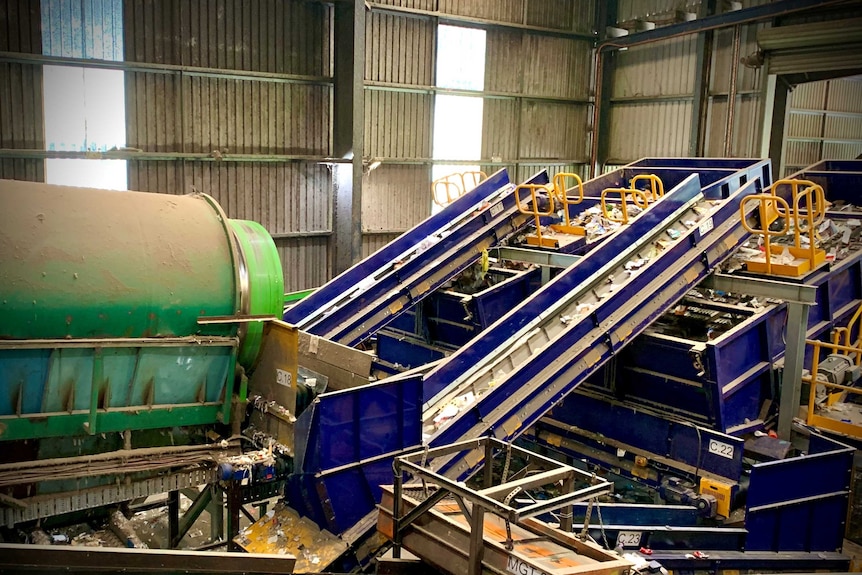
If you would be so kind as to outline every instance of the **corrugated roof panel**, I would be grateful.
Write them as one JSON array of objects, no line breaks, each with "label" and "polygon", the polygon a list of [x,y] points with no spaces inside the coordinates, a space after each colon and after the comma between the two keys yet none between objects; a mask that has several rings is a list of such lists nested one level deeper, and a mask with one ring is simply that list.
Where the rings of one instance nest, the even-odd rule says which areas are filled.
[{"label": "corrugated roof panel", "polygon": [[797,166],[804,167],[816,163],[820,158],[820,142],[806,141],[786,141],[784,148],[784,162],[785,166]]},{"label": "corrugated roof panel", "polygon": [[524,78],[524,32],[520,30],[489,29],[486,36],[485,90],[495,92],[522,93]]},{"label": "corrugated roof panel", "polygon": [[691,125],[691,102],[672,101],[668,102],[617,104],[612,106],[610,112],[610,135],[609,158],[615,163],[626,163],[644,157],[653,157],[657,156],[676,157],[688,155],[688,149]]},{"label": "corrugated roof panel", "polygon": [[823,134],[823,115],[818,113],[803,113],[797,112],[791,109],[787,117],[787,123],[785,129],[787,136],[793,138],[820,138]]},{"label": "corrugated roof panel", "polygon": [[696,77],[695,68],[696,39],[694,34],[638,47],[633,47],[618,55],[613,85],[614,87],[612,97],[643,97],[692,94]]},{"label": "corrugated roof panel", "polygon": [[126,32],[126,60],[192,66],[306,75],[330,75],[328,40],[332,9],[330,5],[313,2],[286,2],[279,0],[257,0],[250,2],[239,0],[177,0],[170,2],[152,2],[141,0],[127,0],[125,20]]},{"label": "corrugated roof panel", "polygon": [[822,159],[856,159],[862,152],[862,141],[850,142],[824,142]]},{"label": "corrugated roof panel", "polygon": [[[733,138],[731,144],[731,157],[758,157],[760,153],[760,140],[762,121],[761,101],[759,96],[747,95],[737,97],[734,113]],[[724,141],[727,124],[727,97],[711,99],[708,109],[704,157],[725,157]]]},{"label": "corrugated roof panel", "polygon": [[126,76],[127,96],[127,141],[129,146],[148,151],[210,153],[217,149],[220,153],[241,153],[327,155],[330,149],[329,130],[330,93],[328,86],[264,82],[195,76],[162,75],[128,72]]},{"label": "corrugated roof panel", "polygon": [[230,218],[252,220],[261,224],[272,234],[331,231],[331,180],[327,168],[321,165],[304,163],[236,162],[205,162],[129,161],[129,189],[182,195],[195,191],[209,194],[217,200]]},{"label": "corrugated roof panel", "polygon": [[478,18],[495,21],[517,23],[522,23],[524,18],[524,2],[530,0],[495,0],[491,2],[484,0],[438,0],[438,10],[444,13]]},{"label": "corrugated roof panel", "polygon": [[383,90],[370,90],[365,92],[365,155],[369,157],[396,158],[429,158],[431,154],[431,109],[434,98],[429,94],[396,92]]},{"label": "corrugated roof panel", "polygon": [[363,258],[367,257],[380,249],[397,238],[401,234],[397,233],[387,233],[383,234],[363,234],[362,241],[362,256]]},{"label": "corrugated roof panel", "polygon": [[524,94],[584,99],[589,95],[592,59],[591,54],[591,43],[586,41],[531,34],[524,34]]},{"label": "corrugated roof panel", "polygon": [[825,123],[824,137],[835,139],[849,139],[862,141],[862,116],[826,115]]},{"label": "corrugated roof panel", "polygon": [[382,4],[406,8],[425,10],[436,10],[437,0],[376,0],[377,3]]},{"label": "corrugated roof panel", "polygon": [[788,107],[794,109],[823,110],[825,105],[827,81],[819,81],[800,84],[794,87],[790,93],[788,99]]},{"label": "corrugated roof panel", "polygon": [[41,0],[41,21],[42,27],[43,53],[47,55],[80,58],[90,58],[108,60],[123,60],[123,0]]},{"label": "corrugated roof panel", "polygon": [[554,158],[578,160],[584,160],[588,157],[586,128],[588,121],[588,105],[576,105],[542,101],[526,100],[522,105],[519,159],[546,159]]},{"label": "corrugated roof panel", "polygon": [[41,15],[39,3],[28,0],[7,0],[0,3],[0,51],[6,51],[38,54],[42,53]]},{"label": "corrugated roof panel", "polygon": [[307,237],[305,238],[276,238],[275,243],[281,260],[284,277],[284,284],[285,292],[297,291],[319,287],[328,281],[332,274],[332,261],[330,257],[329,242],[329,237]]},{"label": "corrugated roof panel", "polygon": [[[733,61],[733,28],[717,30],[714,34],[710,89],[714,93],[728,93],[730,88],[730,78]],[[737,72],[737,91],[759,90],[764,70],[763,66],[748,67],[740,61]],[[763,23],[750,25],[744,25],[740,27],[740,43],[739,54],[740,60],[752,55],[759,50],[756,40],[757,31],[770,25]]]},{"label": "corrugated roof panel", "polygon": [[380,231],[407,230],[429,216],[431,208],[430,169],[429,165],[389,165],[383,164],[366,176],[363,185],[363,195],[362,216],[363,232],[372,231]]},{"label": "corrugated roof panel", "polygon": [[433,85],[433,58],[436,28],[432,20],[425,18],[418,18],[372,11],[366,21],[366,47],[365,80],[418,85]]},{"label": "corrugated roof panel", "polygon": [[593,2],[586,1],[580,2],[574,2],[570,0],[527,0],[526,7],[526,24],[533,26],[571,31],[575,30],[575,11],[579,12],[578,22],[583,28],[584,20],[594,14]]},{"label": "corrugated roof panel", "polygon": [[515,159],[517,151],[518,110],[520,106],[519,100],[511,99],[485,99],[483,110],[482,158],[487,159],[499,158],[501,161]]},{"label": "corrugated roof panel", "polygon": [[836,111],[856,113],[862,113],[862,81],[837,79],[830,81],[826,109],[832,111]]}]

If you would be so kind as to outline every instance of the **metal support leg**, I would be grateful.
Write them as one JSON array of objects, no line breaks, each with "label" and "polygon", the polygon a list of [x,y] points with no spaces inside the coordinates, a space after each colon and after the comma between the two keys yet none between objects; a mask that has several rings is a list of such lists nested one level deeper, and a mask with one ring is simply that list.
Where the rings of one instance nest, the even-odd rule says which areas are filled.
[{"label": "metal support leg", "polygon": [[224,492],[215,483],[210,486],[212,500],[207,509],[210,515],[211,531],[211,540],[216,541],[221,540],[224,536],[225,532],[224,525]]},{"label": "metal support leg", "polygon": [[393,547],[392,554],[395,559],[401,558],[401,521],[400,521],[402,501],[402,469],[396,464],[394,470],[393,493]]},{"label": "metal support leg", "polygon": [[801,380],[804,356],[806,328],[808,322],[809,304],[794,302],[787,302],[786,350],[785,355],[781,392],[777,433],[780,439],[789,440],[793,419],[798,413],[801,390]]},{"label": "metal support leg", "polygon": [[482,564],[484,548],[484,509],[480,505],[474,504],[472,508],[470,540],[470,550],[468,570],[468,575],[479,575],[482,571]]},{"label": "metal support leg", "polygon": [[173,549],[178,544],[179,522],[179,513],[180,509],[179,505],[180,499],[180,494],[178,490],[169,491],[167,500],[168,506],[168,521],[169,525],[168,548]]},{"label": "metal support leg", "polygon": [[226,535],[228,542],[228,551],[236,551],[238,546],[233,541],[234,537],[238,536],[240,523],[240,509],[242,505],[241,490],[241,485],[235,481],[228,481],[226,491],[228,512],[227,531]]},{"label": "metal support leg", "polygon": [[[566,505],[560,509],[560,529],[567,533],[571,533],[573,529],[573,505]],[[575,485],[574,477],[573,475],[564,480],[562,488],[562,493],[573,493]]]},{"label": "metal support leg", "polygon": [[488,441],[485,446],[484,476],[483,477],[483,488],[490,488],[493,484],[493,452],[494,446],[492,441]]}]

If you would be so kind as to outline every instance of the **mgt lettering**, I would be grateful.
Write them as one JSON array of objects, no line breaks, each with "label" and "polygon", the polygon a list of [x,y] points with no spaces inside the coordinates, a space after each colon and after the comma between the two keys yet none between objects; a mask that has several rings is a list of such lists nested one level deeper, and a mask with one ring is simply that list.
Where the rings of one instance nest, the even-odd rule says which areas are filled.
[{"label": "mgt lettering", "polygon": [[547,575],[546,573],[532,566],[525,563],[519,559],[513,556],[509,556],[507,562],[507,570],[514,575]]}]

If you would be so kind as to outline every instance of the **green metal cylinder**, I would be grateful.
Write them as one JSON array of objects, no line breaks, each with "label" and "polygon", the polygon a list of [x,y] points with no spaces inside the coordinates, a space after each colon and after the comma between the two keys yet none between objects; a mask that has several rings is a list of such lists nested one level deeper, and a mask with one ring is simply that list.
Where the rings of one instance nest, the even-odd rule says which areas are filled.
[{"label": "green metal cylinder", "polygon": [[207,195],[176,195],[77,188],[16,181],[0,181],[0,339],[49,339],[183,337],[192,335],[241,336],[239,359],[247,367],[252,364],[259,350],[261,327],[228,323],[199,325],[198,318],[254,314],[282,315],[283,277],[279,257],[271,237],[258,223],[227,219],[217,203]]}]

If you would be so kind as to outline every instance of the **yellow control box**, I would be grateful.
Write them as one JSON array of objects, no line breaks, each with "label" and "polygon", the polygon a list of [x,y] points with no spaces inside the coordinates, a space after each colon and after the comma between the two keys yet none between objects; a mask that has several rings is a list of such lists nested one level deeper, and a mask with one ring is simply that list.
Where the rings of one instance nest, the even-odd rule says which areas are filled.
[{"label": "yellow control box", "polygon": [[733,485],[724,483],[706,477],[702,477],[700,482],[699,491],[702,494],[708,494],[714,496],[717,502],[716,510],[718,514],[724,517],[728,517],[730,512],[731,501]]}]

